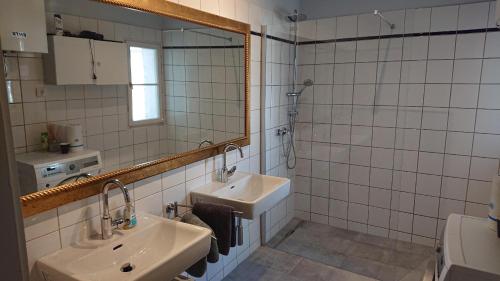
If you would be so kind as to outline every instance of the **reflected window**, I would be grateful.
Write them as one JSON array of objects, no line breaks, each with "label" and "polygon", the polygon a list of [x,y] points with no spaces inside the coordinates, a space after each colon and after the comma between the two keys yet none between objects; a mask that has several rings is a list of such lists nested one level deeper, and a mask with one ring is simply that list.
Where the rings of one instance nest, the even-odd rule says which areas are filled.
[{"label": "reflected window", "polygon": [[141,44],[130,44],[129,49],[130,73],[130,94],[129,98],[130,108],[130,125],[138,125],[156,123],[163,121],[163,114],[160,81],[160,71],[159,56],[160,52],[159,47]]}]

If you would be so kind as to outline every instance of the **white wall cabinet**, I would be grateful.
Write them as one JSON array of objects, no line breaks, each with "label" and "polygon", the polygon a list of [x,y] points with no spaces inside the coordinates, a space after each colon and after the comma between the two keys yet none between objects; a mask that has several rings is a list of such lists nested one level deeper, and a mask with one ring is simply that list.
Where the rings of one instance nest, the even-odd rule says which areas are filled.
[{"label": "white wall cabinet", "polygon": [[44,56],[44,70],[46,83],[60,85],[85,85],[89,84],[102,85],[108,85],[129,84],[127,44],[123,43],[104,41],[99,41],[80,38],[60,36],[48,36],[49,53]]}]

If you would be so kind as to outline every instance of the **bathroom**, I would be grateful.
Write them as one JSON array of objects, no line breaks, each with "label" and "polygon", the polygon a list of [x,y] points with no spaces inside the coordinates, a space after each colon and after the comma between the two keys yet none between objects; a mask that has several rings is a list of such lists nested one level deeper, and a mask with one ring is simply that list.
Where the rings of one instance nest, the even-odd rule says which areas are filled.
[{"label": "bathroom", "polygon": [[415,1],[363,0],[154,0],[146,1],[124,0],[3,0],[0,12],[0,85],[0,156],[2,160],[0,202],[4,227],[1,236],[1,280],[228,280],[388,280],[500,280],[500,177],[500,28],[500,4],[496,1],[454,0]]}]

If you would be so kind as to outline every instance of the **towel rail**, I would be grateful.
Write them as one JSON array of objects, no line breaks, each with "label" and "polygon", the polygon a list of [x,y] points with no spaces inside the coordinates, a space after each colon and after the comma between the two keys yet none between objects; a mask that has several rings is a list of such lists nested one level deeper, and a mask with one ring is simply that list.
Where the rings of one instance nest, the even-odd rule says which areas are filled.
[{"label": "towel rail", "polygon": [[[178,217],[178,207],[182,207],[190,209],[194,208],[193,207],[192,205],[180,204],[176,201],[175,202],[167,204],[166,208],[167,212],[167,216],[170,218],[171,215],[173,215],[173,217]],[[234,213],[235,217],[239,217],[241,218],[243,214],[243,212],[237,211],[233,211],[233,215]]]},{"label": "towel rail", "polygon": [[[182,207],[190,209],[194,208],[193,207],[192,205],[180,204],[176,201],[175,202],[167,204],[166,209],[167,218],[172,219],[179,217],[178,207]],[[241,246],[242,244],[243,246],[243,233],[242,218],[243,212],[239,211],[233,211],[233,215],[234,214],[236,218],[237,240],[237,244]],[[218,239],[216,237],[212,235],[212,238]]]},{"label": "towel rail", "polygon": [[[184,207],[182,206],[185,206],[181,204],[177,204],[177,202],[173,202],[175,203],[171,203],[167,204],[166,209],[167,218],[170,219],[180,218],[180,216],[178,214],[178,206]],[[217,240],[217,237],[213,234],[211,234],[211,238]]]}]

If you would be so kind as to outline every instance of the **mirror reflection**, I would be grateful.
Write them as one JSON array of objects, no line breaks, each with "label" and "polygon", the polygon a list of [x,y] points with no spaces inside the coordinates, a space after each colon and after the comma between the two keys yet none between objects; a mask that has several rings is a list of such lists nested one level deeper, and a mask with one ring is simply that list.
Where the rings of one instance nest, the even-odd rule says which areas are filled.
[{"label": "mirror reflection", "polygon": [[91,176],[228,141],[245,135],[245,98],[244,35],[114,6],[83,0],[45,0],[49,50],[48,54],[6,53],[5,63],[10,112],[22,192],[26,194],[87,178]]}]

